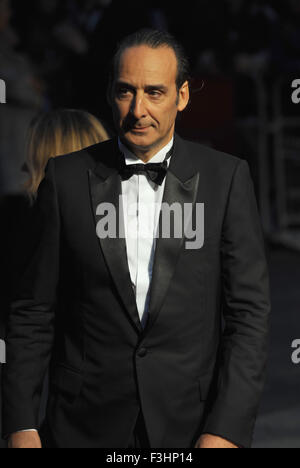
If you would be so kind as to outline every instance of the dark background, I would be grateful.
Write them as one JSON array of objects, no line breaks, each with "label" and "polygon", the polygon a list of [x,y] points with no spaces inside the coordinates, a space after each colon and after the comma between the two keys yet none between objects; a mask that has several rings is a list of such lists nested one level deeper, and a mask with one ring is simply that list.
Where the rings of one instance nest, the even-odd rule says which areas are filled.
[{"label": "dark background", "polygon": [[256,190],[266,242],[266,247],[270,269],[273,307],[272,329],[267,383],[256,428],[254,446],[259,447],[300,447],[300,433],[299,368],[291,362],[292,341],[300,337],[299,305],[300,301],[300,216],[299,212],[300,198],[300,106],[292,103],[292,81],[300,78],[300,0],[187,0],[182,4],[167,1],[53,0],[0,0],[0,78],[7,82],[7,104],[0,104],[0,136],[1,296],[2,336],[10,289],[8,248],[11,232],[17,233],[18,225],[13,208],[7,201],[20,193],[25,176],[22,170],[25,154],[25,137],[29,122],[37,112],[61,107],[82,108],[95,114],[104,122],[108,130],[113,134],[112,116],[106,100],[107,73],[110,59],[118,41],[127,34],[143,27],[153,27],[170,31],[183,43],[191,60],[193,75],[191,104],[178,121],[177,131],[183,136],[239,156],[249,162]]}]

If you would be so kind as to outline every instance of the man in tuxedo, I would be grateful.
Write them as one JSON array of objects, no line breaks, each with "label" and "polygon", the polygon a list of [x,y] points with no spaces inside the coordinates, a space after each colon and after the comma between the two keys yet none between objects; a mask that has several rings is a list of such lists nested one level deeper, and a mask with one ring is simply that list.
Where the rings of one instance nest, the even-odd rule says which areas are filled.
[{"label": "man in tuxedo", "polygon": [[[108,448],[230,448],[250,446],[264,379],[270,306],[268,277],[263,240],[249,168],[245,161],[181,139],[175,132],[176,115],[187,107],[189,99],[188,63],[180,45],[167,33],[145,30],[123,40],[114,58],[110,83],[109,97],[119,138],[73,154],[50,160],[37,199],[35,232],[31,244],[31,256],[11,309],[7,337],[7,362],[4,383],[4,434],[9,436],[9,447]],[[166,236],[162,206],[175,207],[190,207],[188,219],[183,220],[185,226],[197,226],[178,235],[179,218],[174,209],[175,233]],[[38,416],[43,378],[50,363],[49,396],[46,420],[40,428]],[[204,242],[186,242],[192,233],[199,234],[204,228]],[[204,222],[197,214],[204,205]]]}]

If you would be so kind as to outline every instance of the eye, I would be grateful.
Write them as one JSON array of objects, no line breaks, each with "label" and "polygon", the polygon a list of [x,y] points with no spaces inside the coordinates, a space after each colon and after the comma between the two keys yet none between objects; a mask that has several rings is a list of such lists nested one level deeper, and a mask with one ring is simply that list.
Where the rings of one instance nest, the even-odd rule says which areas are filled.
[{"label": "eye", "polygon": [[117,89],[116,93],[118,98],[120,98],[120,99],[129,97],[131,93],[131,91],[127,88],[122,87],[122,88]]},{"label": "eye", "polygon": [[162,93],[158,90],[152,90],[148,91],[148,93],[151,97],[156,98],[160,98]]}]

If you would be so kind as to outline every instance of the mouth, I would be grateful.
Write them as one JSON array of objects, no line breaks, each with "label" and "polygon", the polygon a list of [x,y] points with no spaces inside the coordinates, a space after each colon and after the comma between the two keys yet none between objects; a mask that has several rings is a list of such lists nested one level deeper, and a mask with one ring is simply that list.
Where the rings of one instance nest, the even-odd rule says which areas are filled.
[{"label": "mouth", "polygon": [[143,133],[147,131],[147,129],[148,131],[150,127],[148,126],[146,127],[133,127],[131,130],[132,132],[137,133]]}]

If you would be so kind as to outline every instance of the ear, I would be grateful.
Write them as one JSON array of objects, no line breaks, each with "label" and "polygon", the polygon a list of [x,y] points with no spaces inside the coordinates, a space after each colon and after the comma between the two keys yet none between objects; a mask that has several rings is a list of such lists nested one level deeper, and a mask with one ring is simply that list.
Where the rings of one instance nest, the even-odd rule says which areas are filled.
[{"label": "ear", "polygon": [[178,107],[178,111],[181,112],[186,108],[189,102],[190,96],[189,83],[187,80],[182,86],[179,91]]}]

